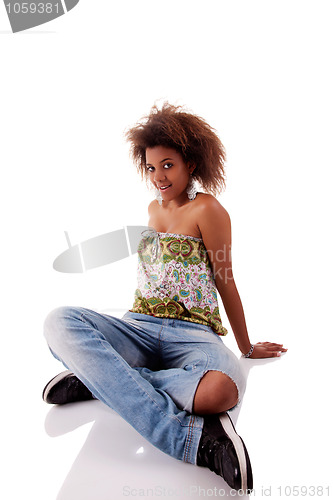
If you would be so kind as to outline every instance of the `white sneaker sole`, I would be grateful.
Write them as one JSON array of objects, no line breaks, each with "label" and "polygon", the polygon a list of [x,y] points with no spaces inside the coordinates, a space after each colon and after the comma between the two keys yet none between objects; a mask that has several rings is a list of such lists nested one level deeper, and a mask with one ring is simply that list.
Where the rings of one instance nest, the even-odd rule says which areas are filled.
[{"label": "white sneaker sole", "polygon": [[234,446],[239,463],[240,467],[241,475],[241,489],[245,492],[247,489],[247,465],[245,453],[244,446],[240,437],[236,432],[232,422],[228,414],[224,413],[219,416],[220,421],[223,428],[232,442]]}]

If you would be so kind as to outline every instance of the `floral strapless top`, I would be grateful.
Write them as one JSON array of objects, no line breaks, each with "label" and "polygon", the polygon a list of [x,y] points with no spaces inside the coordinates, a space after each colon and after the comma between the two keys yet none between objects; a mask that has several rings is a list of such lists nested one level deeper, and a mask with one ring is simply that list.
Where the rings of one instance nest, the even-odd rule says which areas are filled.
[{"label": "floral strapless top", "polygon": [[174,318],[210,326],[218,335],[226,335],[227,331],[222,325],[219,310],[215,283],[207,252],[202,239],[183,235],[157,232],[153,230],[148,230],[143,233],[138,249],[139,264],[138,269],[138,287],[135,292],[135,300],[131,312],[141,313],[159,317]]}]

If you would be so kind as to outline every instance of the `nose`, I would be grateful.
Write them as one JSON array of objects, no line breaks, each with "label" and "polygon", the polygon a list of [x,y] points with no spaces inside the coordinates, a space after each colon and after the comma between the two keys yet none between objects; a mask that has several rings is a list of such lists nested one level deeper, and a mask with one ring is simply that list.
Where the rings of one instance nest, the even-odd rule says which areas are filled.
[{"label": "nose", "polygon": [[166,173],[164,169],[158,168],[157,168],[154,173],[154,180],[156,183],[164,181],[166,178]]}]

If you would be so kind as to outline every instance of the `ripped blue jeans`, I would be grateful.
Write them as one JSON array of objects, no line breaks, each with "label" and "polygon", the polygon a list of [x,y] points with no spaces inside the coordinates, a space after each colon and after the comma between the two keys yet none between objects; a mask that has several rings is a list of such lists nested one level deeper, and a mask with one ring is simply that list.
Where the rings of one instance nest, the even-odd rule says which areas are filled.
[{"label": "ripped blue jeans", "polygon": [[240,400],[245,390],[245,380],[236,356],[225,346],[221,338],[207,326],[182,320],[155,317],[143,314],[127,312],[122,319],[79,307],[60,307],[51,312],[45,320],[44,333],[52,354],[79,378],[98,400],[103,402],[114,410],[151,443],[161,450],[177,459],[195,464],[203,423],[203,417],[192,414],[194,396],[198,385],[203,375],[210,370],[216,370],[225,373],[235,382]]}]

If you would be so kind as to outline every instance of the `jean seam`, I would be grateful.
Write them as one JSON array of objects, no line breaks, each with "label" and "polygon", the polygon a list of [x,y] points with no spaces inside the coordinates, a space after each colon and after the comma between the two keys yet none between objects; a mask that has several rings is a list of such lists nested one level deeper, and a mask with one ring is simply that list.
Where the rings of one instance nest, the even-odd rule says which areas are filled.
[{"label": "jean seam", "polygon": [[192,415],[191,415],[189,427],[189,430],[186,439],[184,450],[184,462],[190,462],[190,449],[192,445],[193,441],[193,432],[195,417]]},{"label": "jean seam", "polygon": [[158,348],[160,353],[161,351],[161,345],[162,341],[161,338],[161,334],[163,327],[163,320],[162,320],[158,334]]},{"label": "jean seam", "polygon": [[[99,331],[96,324],[90,319],[92,328],[91,331],[91,332],[93,335],[95,340],[99,342],[99,344],[105,348],[103,342],[107,342],[110,346],[111,345],[105,338],[102,332]],[[85,313],[81,313],[79,320],[86,324],[89,324],[83,317]],[[99,332],[99,334],[96,334],[96,332]],[[102,334],[103,338],[102,340],[101,336]]]},{"label": "jean seam", "polygon": [[[209,359],[210,358],[208,354],[205,350],[199,348],[195,349],[200,352],[205,354],[206,358],[206,363],[204,367],[202,368],[201,373],[198,379],[198,381],[194,388],[193,395],[191,398],[191,406],[190,410],[185,410],[190,412],[188,413],[192,413],[193,411],[194,398],[199,384],[205,374],[208,370],[207,370]],[[187,402],[184,408],[184,409],[188,408],[188,402]],[[194,369],[196,369],[196,365],[194,365]]]}]

